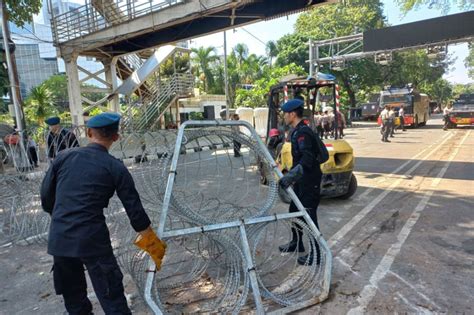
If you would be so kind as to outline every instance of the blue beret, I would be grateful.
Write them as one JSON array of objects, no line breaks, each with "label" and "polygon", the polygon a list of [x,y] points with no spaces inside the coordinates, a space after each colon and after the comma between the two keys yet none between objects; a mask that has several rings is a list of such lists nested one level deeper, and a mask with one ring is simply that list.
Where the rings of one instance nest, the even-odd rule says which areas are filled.
[{"label": "blue beret", "polygon": [[303,107],[304,105],[304,101],[300,99],[292,99],[285,103],[281,108],[283,112],[291,112],[295,110],[300,107]]},{"label": "blue beret", "polygon": [[55,116],[56,117],[51,117],[45,120],[45,122],[46,124],[51,126],[52,125],[58,125],[60,122],[60,118]]},{"label": "blue beret", "polygon": [[119,114],[115,113],[111,113],[107,112],[108,113],[102,113],[93,117],[87,122],[86,126],[89,128],[98,128],[113,127],[118,128],[121,117]]}]

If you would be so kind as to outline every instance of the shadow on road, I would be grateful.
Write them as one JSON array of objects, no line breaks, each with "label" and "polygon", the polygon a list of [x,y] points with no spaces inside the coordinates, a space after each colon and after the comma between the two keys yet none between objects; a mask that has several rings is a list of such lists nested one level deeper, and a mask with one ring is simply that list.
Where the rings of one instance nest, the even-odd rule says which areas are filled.
[{"label": "shadow on road", "polygon": [[[400,159],[365,157],[357,157],[356,162],[355,171],[370,173],[366,175],[361,175],[367,178],[377,178],[381,174],[391,174],[396,167],[408,161],[407,159]],[[448,179],[474,181],[474,162],[464,162],[452,161],[450,166],[443,178]],[[437,167],[443,166],[442,161],[431,160],[427,160],[423,162],[424,167],[417,168],[410,176],[420,176],[427,177],[426,173],[426,169],[431,169]],[[410,166],[408,166],[403,169],[393,174],[402,176]],[[412,165],[421,160],[411,160]]]}]

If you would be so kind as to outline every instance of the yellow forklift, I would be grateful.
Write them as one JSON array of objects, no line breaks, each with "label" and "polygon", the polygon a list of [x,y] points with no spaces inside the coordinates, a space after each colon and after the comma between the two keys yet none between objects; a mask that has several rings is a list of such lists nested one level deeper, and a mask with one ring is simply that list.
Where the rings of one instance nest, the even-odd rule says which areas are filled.
[{"label": "yellow forklift", "polygon": [[[297,77],[284,79],[279,83],[271,87],[268,99],[268,106],[269,110],[267,130],[267,144],[275,134],[280,135],[281,142],[271,151],[282,172],[285,173],[292,168],[291,143],[288,139],[291,131],[284,123],[281,107],[287,100],[297,97],[305,100],[304,120],[314,131],[316,127],[314,119],[317,110],[321,110],[322,104],[325,103],[326,108],[331,107],[336,114],[336,83],[333,75],[319,74],[318,78]],[[354,194],[357,188],[357,179],[353,173],[354,165],[353,148],[344,140],[340,139],[337,126],[334,125],[334,138],[323,140],[328,150],[329,160],[320,166],[323,174],[321,189],[321,197],[328,198],[348,199]],[[289,203],[291,200],[284,190],[280,188],[280,196],[283,201]],[[333,122],[337,125],[337,118]]]}]

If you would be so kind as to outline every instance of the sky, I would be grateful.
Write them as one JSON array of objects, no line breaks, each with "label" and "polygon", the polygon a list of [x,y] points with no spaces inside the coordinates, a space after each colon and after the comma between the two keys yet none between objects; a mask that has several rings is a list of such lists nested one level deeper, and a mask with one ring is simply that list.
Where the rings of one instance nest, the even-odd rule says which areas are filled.
[{"label": "sky", "polygon": [[[254,53],[258,55],[265,55],[265,42],[272,40],[277,40],[284,35],[293,32],[295,23],[299,14],[295,14],[287,17],[278,18],[274,20],[256,23],[245,27],[227,31],[227,48],[229,52],[237,43],[245,43],[249,48],[250,53]],[[443,15],[439,10],[422,7],[417,10],[413,10],[404,16],[401,13],[398,7],[391,1],[384,1],[384,13],[387,18],[389,24],[396,25],[432,18],[438,17]],[[444,76],[444,78],[453,83],[459,83],[466,84],[474,81],[468,78],[464,60],[468,53],[467,43],[462,44],[448,46],[448,53],[456,60],[454,64]],[[221,55],[223,52],[223,32],[194,39],[190,43],[190,47],[211,46],[215,46]],[[452,14],[461,12],[457,7],[453,7],[448,14]]]}]

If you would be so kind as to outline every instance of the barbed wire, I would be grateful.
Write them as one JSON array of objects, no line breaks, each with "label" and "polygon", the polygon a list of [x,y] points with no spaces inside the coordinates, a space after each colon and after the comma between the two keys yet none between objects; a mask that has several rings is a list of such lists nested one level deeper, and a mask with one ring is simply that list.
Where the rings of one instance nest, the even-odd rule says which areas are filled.
[{"label": "barbed wire", "polygon": [[[266,216],[274,213],[278,195],[277,178],[256,139],[238,130],[227,127],[186,128],[178,160],[177,173],[165,226],[168,231]],[[201,312],[238,313],[256,307],[250,292],[250,280],[246,257],[243,252],[241,235],[236,227],[209,232],[166,238],[168,246],[162,268],[153,281],[153,298],[165,313],[192,313]],[[294,224],[300,225],[304,235],[300,240],[308,251],[314,252],[319,244],[317,234],[299,219],[292,219],[248,226],[248,240],[264,304],[273,303],[285,306],[308,300],[321,294],[322,271],[327,262],[325,252],[320,257],[321,265],[298,266],[298,253],[283,255],[278,251],[278,245],[288,241]],[[50,220],[49,215],[42,211],[38,189],[48,165],[46,158],[51,150],[67,149],[73,142],[65,135],[62,143],[48,144],[49,130],[41,134],[45,140],[39,145],[39,167],[32,166],[31,155],[21,142],[8,144],[9,156],[20,155],[1,177],[0,200],[1,236],[6,242],[46,244]],[[125,133],[108,152],[125,163],[134,179],[137,190],[154,227],[158,226],[177,137],[176,130],[158,130],[142,133]],[[149,257],[133,245],[136,234],[131,228],[125,211],[119,199],[115,195],[104,211],[115,254],[123,270],[131,275],[141,294],[143,294],[148,275]],[[87,143],[82,128],[72,128],[63,131],[73,133],[77,142],[83,147]],[[262,175],[269,181],[266,186],[260,183]],[[236,148],[241,157],[233,155]]]}]

